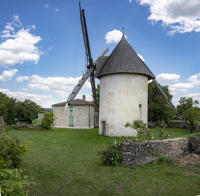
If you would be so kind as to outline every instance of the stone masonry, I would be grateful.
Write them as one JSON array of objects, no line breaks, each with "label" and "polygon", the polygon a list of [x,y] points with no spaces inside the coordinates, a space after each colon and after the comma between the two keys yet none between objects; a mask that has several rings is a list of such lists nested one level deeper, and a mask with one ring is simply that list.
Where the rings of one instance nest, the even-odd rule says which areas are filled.
[{"label": "stone masonry", "polygon": [[121,145],[122,151],[123,165],[130,165],[128,166],[135,165],[140,165],[145,164],[158,159],[161,157],[170,157],[172,158],[181,155],[186,151],[188,151],[188,138],[175,138],[175,139],[155,140],[156,141],[144,142],[136,142],[130,141],[122,142]]}]

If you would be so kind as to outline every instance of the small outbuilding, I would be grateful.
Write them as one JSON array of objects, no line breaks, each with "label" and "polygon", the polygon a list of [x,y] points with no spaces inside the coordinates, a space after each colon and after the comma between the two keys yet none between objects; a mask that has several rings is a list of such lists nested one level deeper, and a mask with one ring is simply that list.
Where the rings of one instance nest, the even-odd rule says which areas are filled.
[{"label": "small outbuilding", "polygon": [[59,103],[52,105],[53,109],[54,119],[54,127],[59,128],[94,128],[94,124],[95,120],[94,121],[95,116],[94,103],[86,100],[84,94],[82,99],[76,99],[69,102],[70,103],[65,102]]}]

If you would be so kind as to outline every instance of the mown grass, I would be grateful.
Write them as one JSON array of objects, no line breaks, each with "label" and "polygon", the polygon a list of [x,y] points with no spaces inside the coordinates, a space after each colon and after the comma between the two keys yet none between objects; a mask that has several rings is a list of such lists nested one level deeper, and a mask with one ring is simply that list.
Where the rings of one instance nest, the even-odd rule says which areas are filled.
[{"label": "mown grass", "polygon": [[[32,196],[89,196],[116,196],[120,195],[133,196],[167,196],[171,195],[176,196],[190,196],[200,194],[200,167],[194,169],[180,168],[173,164],[165,164],[155,162],[144,166],[134,167],[111,167],[102,165],[99,159],[99,155],[97,152],[106,148],[113,140],[121,141],[126,138],[113,138],[98,136],[98,129],[90,130],[53,129],[55,130],[21,130],[11,131],[11,134],[16,135],[23,142],[31,142],[31,151],[24,158],[25,175],[30,179],[37,183],[29,188]],[[184,136],[187,131],[179,129],[167,129],[167,131],[174,130],[171,137]],[[156,129],[151,130],[156,134]]]}]

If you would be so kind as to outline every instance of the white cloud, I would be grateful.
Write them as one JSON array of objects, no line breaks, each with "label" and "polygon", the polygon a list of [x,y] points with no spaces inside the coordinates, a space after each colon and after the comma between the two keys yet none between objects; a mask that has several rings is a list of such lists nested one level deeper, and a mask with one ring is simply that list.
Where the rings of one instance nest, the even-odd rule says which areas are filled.
[{"label": "white cloud", "polygon": [[[66,101],[69,95],[69,94],[81,78],[83,76],[77,77],[42,77],[38,75],[33,75],[31,76],[20,76],[16,78],[16,81],[19,82],[28,81],[27,84],[26,88],[21,88],[21,91],[18,91],[14,92],[7,89],[0,89],[0,91],[12,97],[14,97],[20,100],[26,99],[30,99],[34,101],[38,104],[44,107],[51,107],[51,105],[57,103],[61,102]],[[79,93],[77,94],[76,98],[82,98],[83,93],[87,96],[87,100],[91,100],[92,99],[91,94],[91,85],[89,81],[87,80],[86,82]],[[27,91],[33,91],[36,90],[37,94],[31,93],[27,93]],[[44,95],[44,93],[48,93],[48,95]],[[38,92],[41,93],[42,94],[38,94]]]},{"label": "white cloud", "polygon": [[177,93],[178,92],[188,92],[188,90],[194,88],[194,85],[191,83],[177,83],[169,85],[169,89],[172,93],[173,94]]},{"label": "white cloud", "polygon": [[[32,75],[28,84],[28,87],[32,89],[35,89],[49,91],[56,91],[54,92],[63,91],[71,91],[73,88],[78,82],[81,78],[82,77],[42,77],[38,75]],[[90,83],[87,80],[82,89],[90,89],[91,87]]]},{"label": "white cloud", "polygon": [[16,78],[16,81],[20,83],[21,82],[23,82],[29,80],[29,76],[20,76]]},{"label": "white cloud", "polygon": [[194,99],[192,100],[198,100],[200,104],[200,93],[189,93],[191,94],[187,94],[186,97],[190,97]]},{"label": "white cloud", "polygon": [[19,91],[12,91],[8,89],[0,89],[0,93],[1,92],[9,96],[9,97],[13,97],[19,100],[22,100],[29,99],[36,102],[40,101],[44,99],[48,99],[51,98],[51,95],[44,95],[38,94],[26,93]]},{"label": "white cloud", "polygon": [[187,80],[192,83],[194,83],[192,84],[196,87],[200,87],[200,73],[193,75]]},{"label": "white cloud", "polygon": [[129,3],[132,3],[132,0],[129,0]]},{"label": "white cloud", "polygon": [[176,74],[163,73],[159,73],[161,74],[158,74],[156,78],[158,81],[158,82],[162,83],[173,82],[178,82],[179,78],[180,80],[180,75]]},{"label": "white cloud", "polygon": [[167,26],[171,29],[169,33],[171,34],[178,33],[183,33],[195,31],[195,32],[199,32],[200,30],[200,1],[198,0],[135,0],[138,1],[141,5],[145,5],[149,6],[150,11],[150,15],[148,19],[153,22],[157,22],[161,21],[163,25],[163,26]]},{"label": "white cloud", "polygon": [[17,69],[9,69],[11,70],[7,70],[3,71],[1,75],[0,76],[0,81],[3,81],[4,82],[12,79],[13,75],[14,77],[18,71]]},{"label": "white cloud", "polygon": [[22,25],[21,20],[20,22],[19,16],[15,15],[13,17],[13,21],[6,24],[5,28],[1,33],[1,38],[6,38],[13,37],[13,36],[15,33],[15,28],[20,28]]},{"label": "white cloud", "polygon": [[144,63],[145,62],[145,58],[140,54],[137,54],[141,59]]},{"label": "white cloud", "polygon": [[37,63],[42,53],[36,45],[37,44],[41,41],[41,37],[35,35],[31,33],[31,29],[35,29],[35,25],[28,26],[27,28],[22,27],[22,24],[20,20],[19,21],[19,16],[14,16],[13,21],[5,26],[5,30],[1,32],[1,38],[6,40],[4,40],[1,44],[0,42],[0,67],[4,67],[11,66],[17,64],[21,64],[28,61],[31,62]]},{"label": "white cloud", "polygon": [[15,98],[18,100],[23,101],[26,99],[29,99],[35,102],[39,105],[43,107],[51,107],[52,105],[53,104],[64,101],[66,101],[62,99],[62,100],[56,97],[56,98],[51,95],[36,94],[31,93],[27,93],[20,91],[12,91],[8,89],[0,89],[0,93],[1,92],[5,94],[10,97]]},{"label": "white cloud", "polygon": [[171,91],[174,95],[177,92],[187,92],[192,89],[197,88],[199,88],[200,86],[200,73],[196,73],[198,74],[193,75],[187,79],[188,81],[189,82],[181,83],[177,83],[169,85],[170,92]]},{"label": "white cloud", "polygon": [[107,32],[105,36],[106,42],[107,44],[112,43],[117,43],[121,40],[122,36],[123,35],[121,31],[114,29],[114,30]]},{"label": "white cloud", "polygon": [[56,7],[54,11],[57,12],[60,10],[57,8]]}]

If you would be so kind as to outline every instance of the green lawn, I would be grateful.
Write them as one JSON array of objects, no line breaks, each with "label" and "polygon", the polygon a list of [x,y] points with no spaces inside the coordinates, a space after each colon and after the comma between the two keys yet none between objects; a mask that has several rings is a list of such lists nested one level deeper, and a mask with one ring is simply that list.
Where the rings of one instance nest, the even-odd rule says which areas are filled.
[{"label": "green lawn", "polygon": [[[85,130],[57,129],[49,131],[41,130],[21,130],[11,131],[11,134],[18,136],[22,142],[31,142],[31,151],[24,158],[25,175],[30,179],[37,183],[29,188],[32,196],[69,196],[73,195],[82,196],[109,196],[113,195],[140,196],[193,196],[200,194],[200,168],[180,168],[172,164],[164,164],[154,163],[138,167],[115,167],[103,166],[100,161],[97,151],[105,149],[109,142],[116,140],[123,140],[123,138],[111,138],[100,136],[98,134],[98,130]],[[185,135],[185,131],[178,129],[168,129],[173,131],[173,137]],[[153,132],[157,132],[154,128]]]}]

